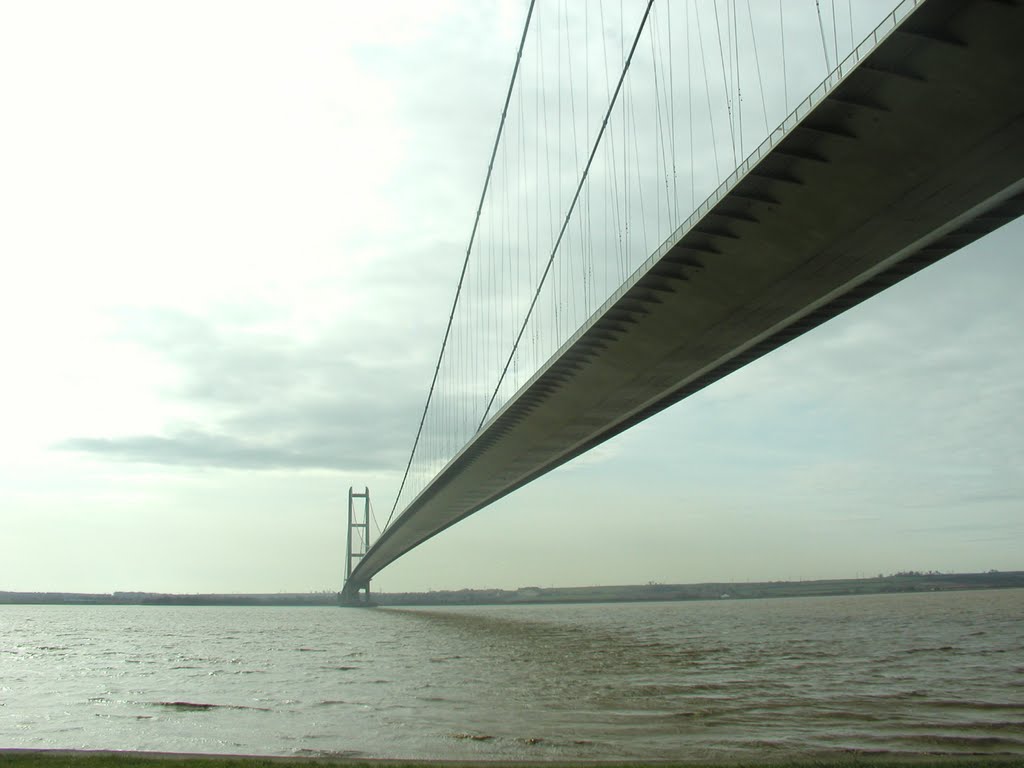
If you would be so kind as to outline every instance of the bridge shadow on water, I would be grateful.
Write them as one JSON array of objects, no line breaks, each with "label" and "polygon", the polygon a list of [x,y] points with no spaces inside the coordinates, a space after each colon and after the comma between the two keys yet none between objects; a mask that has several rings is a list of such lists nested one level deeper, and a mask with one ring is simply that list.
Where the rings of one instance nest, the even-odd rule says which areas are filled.
[{"label": "bridge shadow on water", "polygon": [[688,603],[379,609],[371,617],[390,636],[387,651],[409,679],[405,694],[421,705],[465,716],[460,738],[500,745],[544,744],[559,754],[730,759],[823,757],[854,753],[1024,754],[1024,742],[1012,725],[1024,717],[1024,708],[1009,695],[1007,653],[1024,651],[1022,641],[951,621],[944,602],[963,601],[962,595],[930,600],[928,596],[816,598]]}]

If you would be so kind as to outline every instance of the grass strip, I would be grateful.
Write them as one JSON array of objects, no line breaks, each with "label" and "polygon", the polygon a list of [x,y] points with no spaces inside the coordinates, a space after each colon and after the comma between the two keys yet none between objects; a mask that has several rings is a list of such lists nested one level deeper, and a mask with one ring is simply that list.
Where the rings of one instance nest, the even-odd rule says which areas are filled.
[{"label": "grass strip", "polygon": [[134,752],[0,750],[0,767],[10,768],[282,768],[282,764],[314,764],[319,768],[380,768],[384,766],[413,766],[417,768],[468,768],[475,765],[484,768],[525,768],[529,766],[542,766],[546,768],[568,768],[573,765],[591,768],[912,768],[1024,768],[1024,756],[992,756],[984,755],[950,756],[909,755],[900,757],[884,756],[862,756],[822,759],[715,763],[679,760],[641,762],[615,761],[546,761],[542,763],[523,761],[461,761],[351,760],[323,757],[221,756]]}]

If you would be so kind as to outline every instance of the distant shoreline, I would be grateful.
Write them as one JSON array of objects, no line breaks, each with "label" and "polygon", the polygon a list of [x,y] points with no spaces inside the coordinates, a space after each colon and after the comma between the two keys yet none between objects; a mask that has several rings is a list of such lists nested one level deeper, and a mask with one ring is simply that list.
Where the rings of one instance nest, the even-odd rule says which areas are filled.
[{"label": "distant shoreline", "polygon": [[[796,581],[744,582],[722,582],[691,584],[660,584],[548,588],[524,587],[516,590],[474,589],[397,593],[373,593],[374,604],[382,606],[411,606],[549,604],[628,602],[663,602],[784,597],[836,596],[1016,588],[1024,588],[1024,571],[951,574],[908,572],[868,578]],[[136,592],[93,593],[0,591],[0,604],[37,605],[139,605],[162,606],[338,606],[337,594],[331,592],[260,594],[175,594]]]}]

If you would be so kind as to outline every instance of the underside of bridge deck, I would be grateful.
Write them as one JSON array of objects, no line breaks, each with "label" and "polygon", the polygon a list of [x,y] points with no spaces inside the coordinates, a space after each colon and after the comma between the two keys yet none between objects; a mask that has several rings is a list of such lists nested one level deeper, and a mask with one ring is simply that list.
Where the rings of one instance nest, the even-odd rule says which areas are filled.
[{"label": "underside of bridge deck", "polygon": [[357,566],[346,589],[353,590],[406,551],[481,508],[1024,213],[1024,7],[1018,2],[927,0],[843,80],[697,222],[676,232],[624,286],[420,493]]}]

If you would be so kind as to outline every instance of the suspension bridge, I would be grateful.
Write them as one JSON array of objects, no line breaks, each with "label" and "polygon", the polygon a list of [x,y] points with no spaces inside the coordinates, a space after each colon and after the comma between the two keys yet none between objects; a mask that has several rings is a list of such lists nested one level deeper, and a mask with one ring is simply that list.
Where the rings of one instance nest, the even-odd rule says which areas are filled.
[{"label": "suspension bridge", "polygon": [[447,329],[400,491],[381,535],[368,547],[369,519],[362,517],[365,540],[347,564],[343,600],[367,599],[370,579],[399,556],[496,500],[1024,213],[1024,8],[1016,0],[903,0],[880,19],[855,19],[862,3],[755,3],[720,0],[646,1],[634,4],[552,3],[560,13],[530,3]]}]

